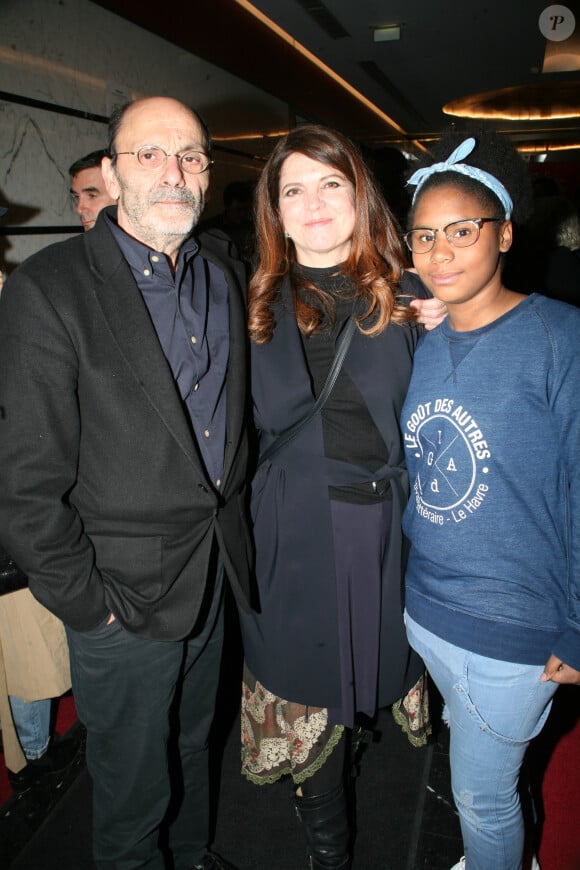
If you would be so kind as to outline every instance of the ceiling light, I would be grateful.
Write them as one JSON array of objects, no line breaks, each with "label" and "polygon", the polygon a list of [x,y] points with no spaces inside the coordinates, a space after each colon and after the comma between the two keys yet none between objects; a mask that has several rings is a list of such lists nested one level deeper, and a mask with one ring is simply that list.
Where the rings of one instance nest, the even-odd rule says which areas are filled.
[{"label": "ceiling light", "polygon": [[267,140],[271,138],[279,138],[285,136],[289,131],[286,129],[282,131],[265,132],[241,132],[233,134],[223,135],[212,135],[212,142],[221,142],[245,140]]},{"label": "ceiling light", "polygon": [[401,30],[400,25],[393,24],[391,25],[387,25],[373,29],[373,41],[377,42],[396,41],[400,40],[400,36]]},{"label": "ceiling light", "polygon": [[471,95],[446,104],[442,110],[446,114],[462,117],[528,121],[548,120],[580,117],[580,82],[554,82],[512,87]]},{"label": "ceiling light", "polygon": [[516,146],[517,151],[524,154],[536,154],[574,150],[580,149],[580,142],[575,142],[571,141],[562,143],[554,142],[538,144],[531,143],[527,144],[521,144]]}]

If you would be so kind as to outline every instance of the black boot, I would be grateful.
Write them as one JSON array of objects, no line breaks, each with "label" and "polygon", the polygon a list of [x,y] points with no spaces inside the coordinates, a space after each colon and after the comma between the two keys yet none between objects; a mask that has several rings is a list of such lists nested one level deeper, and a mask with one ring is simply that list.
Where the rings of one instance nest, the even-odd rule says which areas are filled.
[{"label": "black boot", "polygon": [[310,858],[310,870],[350,870],[351,865],[350,846],[350,829],[347,802],[344,788],[342,784],[331,791],[312,797],[296,796],[296,809],[304,827]]}]

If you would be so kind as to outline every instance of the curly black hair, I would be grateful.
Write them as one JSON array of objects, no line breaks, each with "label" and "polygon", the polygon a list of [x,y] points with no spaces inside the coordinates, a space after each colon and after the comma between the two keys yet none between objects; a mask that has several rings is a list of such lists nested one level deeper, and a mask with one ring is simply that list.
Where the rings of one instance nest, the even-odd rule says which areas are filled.
[{"label": "curly black hair", "polygon": [[[464,129],[460,131],[450,131],[433,145],[428,158],[414,163],[410,175],[419,168],[438,162],[445,161],[456,147],[469,137],[473,137],[476,142],[474,149],[462,162],[479,168],[495,176],[503,185],[511,196],[513,203],[512,219],[519,224],[525,222],[533,210],[533,192],[531,180],[526,163],[506,136],[488,129]],[[488,188],[479,182],[457,172],[451,171],[432,174],[421,186],[419,196],[428,190],[443,184],[451,184],[477,196],[482,205],[491,207],[498,217],[503,218],[505,212],[497,196]],[[409,224],[411,227],[417,199],[409,211]],[[408,188],[414,193],[414,187]]]}]

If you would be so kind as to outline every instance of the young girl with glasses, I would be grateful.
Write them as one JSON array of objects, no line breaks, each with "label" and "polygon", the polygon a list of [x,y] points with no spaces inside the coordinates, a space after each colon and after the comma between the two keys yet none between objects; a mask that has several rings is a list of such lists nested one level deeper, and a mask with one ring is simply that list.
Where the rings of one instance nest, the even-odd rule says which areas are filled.
[{"label": "young girl with glasses", "polygon": [[406,624],[410,644],[422,657],[445,702],[445,716],[450,728],[450,758],[453,794],[460,816],[465,855],[455,867],[470,870],[520,870],[523,861],[524,827],[518,791],[519,774],[528,745],[544,726],[558,683],[580,683],[580,393],[580,310],[537,294],[526,295],[508,288],[502,280],[502,263],[513,242],[513,220],[525,217],[527,167],[508,142],[493,134],[464,140],[448,157],[415,172],[408,182],[415,189],[406,238],[417,273],[433,294],[447,305],[448,317],[420,341],[401,421],[412,494],[404,516],[404,529],[412,544],[406,579]]}]

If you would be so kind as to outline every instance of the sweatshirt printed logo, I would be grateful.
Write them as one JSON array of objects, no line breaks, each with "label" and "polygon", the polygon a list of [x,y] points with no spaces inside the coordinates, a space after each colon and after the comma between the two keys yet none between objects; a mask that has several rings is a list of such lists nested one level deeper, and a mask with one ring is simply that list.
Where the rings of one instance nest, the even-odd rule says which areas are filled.
[{"label": "sweatshirt printed logo", "polygon": [[413,486],[416,508],[421,517],[439,526],[447,522],[462,522],[475,514],[488,497],[489,486],[485,480],[490,468],[485,462],[491,458],[491,453],[483,433],[474,418],[464,406],[456,405],[453,399],[439,398],[434,401],[421,404],[409,415],[404,425],[405,446],[414,456],[419,465]]}]

